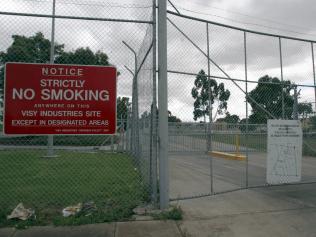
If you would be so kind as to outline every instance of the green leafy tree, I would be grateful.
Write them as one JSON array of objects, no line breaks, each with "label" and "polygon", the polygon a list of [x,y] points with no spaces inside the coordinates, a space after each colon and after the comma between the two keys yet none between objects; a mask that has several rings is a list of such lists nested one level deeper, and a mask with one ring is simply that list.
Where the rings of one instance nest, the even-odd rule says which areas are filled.
[{"label": "green leafy tree", "polygon": [[[32,36],[28,37],[20,35],[13,35],[12,37],[13,41],[6,51],[0,52],[0,101],[2,104],[3,98],[4,65],[8,62],[17,62],[40,63],[49,63],[50,59],[51,42],[44,37],[43,33],[39,32]],[[104,53],[100,51],[93,53],[93,51],[87,47],[88,48],[79,48],[72,52],[64,52],[64,45],[62,44],[55,43],[54,47],[54,59],[55,63],[62,64],[70,64],[93,65],[109,65],[108,56]]]},{"label": "green leafy tree", "polygon": [[313,113],[312,104],[310,103],[299,103],[298,106],[298,113],[302,118],[303,120],[307,119],[308,115],[312,114]]},{"label": "green leafy tree", "polygon": [[[48,63],[50,59],[50,52],[51,44],[49,40],[48,41],[40,31],[33,36],[28,37],[19,35],[13,35],[12,37],[13,41],[11,45],[7,48],[6,52],[0,52],[0,100],[3,101],[3,95],[4,73],[4,67],[5,63],[10,62],[18,62],[41,63]],[[64,49],[64,45],[59,44],[55,44],[55,56],[58,57],[61,55]]]},{"label": "green leafy tree", "polygon": [[232,115],[228,112],[226,112],[226,116],[223,118],[221,118],[217,119],[217,122],[224,122],[230,124],[238,124],[240,121],[240,117],[237,115],[232,114],[234,115]]},{"label": "green leafy tree", "polygon": [[60,56],[55,59],[55,63],[62,64],[72,64],[91,65],[109,65],[108,56],[104,53],[100,51],[98,51],[95,53],[88,47],[84,48],[79,48],[72,52],[62,52]]},{"label": "green leafy tree", "polygon": [[171,111],[168,110],[168,122],[182,122],[181,119],[180,119],[174,115],[172,115]]},{"label": "green leafy tree", "polygon": [[[276,119],[282,118],[282,94],[283,92],[284,104],[284,110],[285,118],[292,118],[294,99],[290,93],[293,88],[293,84],[289,81],[285,81],[281,82],[278,78],[275,77],[273,78],[267,75],[260,78],[257,85],[255,89],[254,89],[248,94],[253,100],[248,98],[248,102],[249,102],[252,108],[252,113],[249,117],[249,123],[257,124],[258,123],[266,123],[267,119],[271,118],[260,106],[273,115]],[[254,99],[258,104],[253,101]]]},{"label": "green leafy tree", "polygon": [[[244,118],[240,120],[239,125],[240,125],[239,127],[241,132],[246,132],[247,128],[246,123],[247,125],[247,120],[248,119]],[[257,130],[255,129],[259,126],[251,124],[250,123],[249,118],[248,120],[248,129],[249,133],[251,131]]]},{"label": "green leafy tree", "polygon": [[[50,58],[50,52],[51,44],[49,40],[48,41],[40,31],[33,36],[29,37],[18,35],[12,35],[13,42],[5,52],[0,52],[0,60],[2,67],[5,62],[20,62],[41,63],[45,63],[49,62]],[[55,56],[58,57],[61,55],[64,49],[64,45],[59,44],[55,44]]]},{"label": "green leafy tree", "polygon": [[[173,115],[171,111],[168,110],[168,122],[182,122],[181,119],[180,119],[174,115]],[[151,113],[148,113],[146,110],[141,116],[141,118],[147,118],[151,116]],[[158,120],[159,115],[159,111],[157,108],[156,110],[156,119]]]},{"label": "green leafy tree", "polygon": [[[200,70],[194,82],[194,86],[192,89],[191,94],[194,99],[194,106],[193,117],[195,121],[202,116],[204,119],[204,123],[206,120],[206,116],[209,116],[209,102],[212,106],[216,101],[219,102],[218,109],[218,113],[221,114],[227,110],[227,102],[230,96],[230,91],[226,89],[223,83],[217,83],[215,79],[210,78],[205,74],[204,70]],[[210,97],[210,102],[209,99],[209,94],[211,94]]]},{"label": "green leafy tree", "polygon": [[126,120],[128,116],[128,112],[131,111],[131,103],[129,101],[130,98],[126,97],[118,97],[117,100],[117,119],[121,119]]},{"label": "green leafy tree", "polygon": [[118,97],[117,100],[117,119],[121,122],[117,125],[120,126],[123,122],[124,126],[124,129],[126,129],[127,125],[127,119],[129,111],[131,111],[131,104],[129,100],[131,98],[125,97]]}]

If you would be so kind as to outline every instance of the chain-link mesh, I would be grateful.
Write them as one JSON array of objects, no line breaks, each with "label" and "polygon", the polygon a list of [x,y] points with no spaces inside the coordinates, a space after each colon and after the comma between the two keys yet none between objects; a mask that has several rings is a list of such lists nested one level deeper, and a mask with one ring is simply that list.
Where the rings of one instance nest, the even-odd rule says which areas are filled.
[{"label": "chain-link mesh", "polygon": [[155,159],[154,155],[152,152],[152,148],[153,140],[152,135],[153,115],[155,119],[156,118],[153,112],[153,107],[155,106],[153,100],[153,76],[154,72],[153,61],[153,26],[148,26],[144,39],[139,50],[137,54],[137,75],[136,73],[137,87],[138,109],[136,116],[138,121],[138,131],[136,135],[139,142],[139,148],[137,156],[139,157],[138,165],[142,175],[145,184],[147,188],[149,193],[150,193],[152,186],[153,179],[152,174],[152,160]]},{"label": "chain-link mesh", "polygon": [[[0,226],[13,225],[18,222],[6,220],[6,216],[21,202],[28,208],[35,209],[37,218],[32,223],[76,224],[120,220],[131,216],[133,208],[140,204],[150,201],[150,195],[153,191],[151,183],[158,180],[152,176],[151,162],[157,157],[151,152],[152,140],[151,108],[153,104],[153,74],[155,70],[153,66],[153,5],[151,0],[133,1],[84,1],[56,0],[56,9],[55,28],[52,30],[52,20],[53,0],[15,0],[1,3],[0,9],[1,29],[0,60],[1,84],[3,88],[4,63],[11,62],[50,63],[51,33],[54,29],[55,39],[54,62],[65,64],[102,65],[115,65],[118,71],[117,90],[117,123],[115,135],[54,136],[54,158],[44,158],[47,153],[47,136],[5,136],[0,133],[0,178],[1,182],[0,207]],[[70,218],[62,218],[62,208],[80,203],[84,204],[92,201],[97,205],[93,212],[82,213]],[[134,50],[138,52],[137,61],[138,72],[134,71],[134,57],[129,48],[124,45],[123,40]],[[139,129],[138,136],[140,143],[135,143],[135,129]],[[133,93],[134,82],[138,82],[138,94]],[[137,106],[139,110],[139,115],[131,113]],[[134,153],[135,146],[139,147],[138,153]],[[36,17],[38,13],[46,16]],[[2,108],[1,110],[1,128],[2,126]],[[1,108],[3,97],[1,92]],[[136,74],[137,80],[133,80]]]},{"label": "chain-link mesh", "polygon": [[[53,150],[57,157],[49,159],[42,158],[47,154],[47,136],[21,136],[7,137],[0,134],[0,177],[1,183],[0,206],[0,225],[12,225],[17,222],[6,221],[6,216],[18,203],[23,202],[27,207],[34,208],[38,216],[36,223],[76,224],[124,219],[132,214],[132,208],[143,202],[157,201],[157,145],[157,121],[159,113],[156,102],[156,67],[155,16],[151,0],[132,1],[128,0],[117,2],[110,1],[34,0],[15,0],[3,2],[0,7],[1,30],[0,59],[1,88],[3,87],[4,63],[13,62],[50,63],[51,32],[55,37],[54,62],[66,64],[113,65],[118,68],[117,95],[117,127],[115,136],[55,136]],[[315,42],[251,32],[171,13],[168,16],[168,100],[170,183],[171,200],[208,195],[244,188],[267,185],[267,120],[272,119],[300,119],[303,130],[302,182],[315,182],[314,162],[316,140],[315,111]],[[67,219],[62,218],[61,211],[63,207],[93,200],[98,209],[90,216],[81,215]],[[55,28],[51,27],[54,1],[55,5]],[[281,183],[286,182],[288,177],[285,173]],[[1,90],[1,108],[3,99]]]},{"label": "chain-link mesh", "polygon": [[[284,37],[261,34],[240,30],[170,12],[168,16],[168,85],[170,118],[169,119],[169,144],[171,173],[170,182],[172,199],[188,198],[214,194],[244,188],[267,185],[267,149],[268,132],[267,123],[268,119],[279,119],[292,120],[297,118],[301,121],[303,132],[302,182],[316,182],[316,176],[312,174],[315,154],[314,132],[315,104],[315,78],[313,67],[312,42]],[[289,178],[285,172],[280,184],[288,182]]]}]

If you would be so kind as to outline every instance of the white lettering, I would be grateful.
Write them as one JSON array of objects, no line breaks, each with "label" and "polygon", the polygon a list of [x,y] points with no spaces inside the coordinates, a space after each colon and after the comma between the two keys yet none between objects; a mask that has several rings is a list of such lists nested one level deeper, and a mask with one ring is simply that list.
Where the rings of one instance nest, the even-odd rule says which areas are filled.
[{"label": "white lettering", "polygon": [[19,91],[15,88],[13,88],[12,92],[12,96],[13,100],[18,99],[15,97],[19,97],[17,98],[21,100],[25,99],[28,100],[33,100],[35,96],[35,92],[34,90],[29,88],[25,89],[20,88]]},{"label": "white lettering", "polygon": [[48,89],[43,89],[41,92],[41,99],[44,100],[49,100],[50,98],[50,90]]},{"label": "white lettering", "polygon": [[79,101],[109,101],[109,92],[106,90],[100,90],[102,91],[96,90],[86,90],[66,89],[67,90],[59,89],[43,89],[41,92],[41,98],[44,100],[63,100],[72,101],[70,100]]},{"label": "white lettering", "polygon": [[38,112],[39,111],[28,111],[24,110],[26,111],[21,111],[23,117],[28,116],[29,117],[36,116]]},{"label": "white lettering", "polygon": [[72,68],[65,67],[59,66],[57,67],[53,67],[47,68],[49,67],[43,67],[42,70],[42,75],[47,76],[83,76],[83,69],[79,68],[70,67]]}]

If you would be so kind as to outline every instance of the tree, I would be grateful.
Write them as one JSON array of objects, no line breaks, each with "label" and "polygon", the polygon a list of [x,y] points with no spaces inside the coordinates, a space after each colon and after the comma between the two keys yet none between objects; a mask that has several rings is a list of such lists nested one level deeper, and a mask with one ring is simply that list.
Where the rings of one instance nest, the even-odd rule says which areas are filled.
[{"label": "tree", "polygon": [[128,116],[128,113],[131,109],[131,104],[128,97],[118,97],[117,100],[117,119],[121,119],[126,120]]},{"label": "tree", "polygon": [[130,98],[126,97],[118,97],[116,101],[117,103],[117,107],[116,105],[117,111],[117,120],[119,121],[118,126],[119,126],[123,123],[125,131],[127,127],[127,123],[128,115],[129,111],[131,111],[131,104],[129,101]]},{"label": "tree", "polygon": [[[2,67],[6,62],[24,62],[41,63],[45,63],[49,62],[50,58],[50,50],[51,44],[49,40],[44,38],[44,36],[40,31],[33,36],[29,37],[18,35],[12,35],[13,43],[9,47],[6,52],[0,52],[0,62]],[[59,44],[55,43],[55,56],[58,57],[60,56],[64,49],[64,45]],[[3,68],[2,69],[3,72]]]},{"label": "tree", "polygon": [[[180,119],[174,115],[172,115],[172,112],[168,110],[168,122],[182,122],[181,119]],[[141,116],[142,119],[151,117],[151,111],[149,114],[146,110]],[[158,121],[159,112],[158,108],[157,110],[156,108],[156,118]]]},{"label": "tree", "polygon": [[[200,70],[194,82],[194,86],[191,92],[192,97],[195,99],[194,106],[193,117],[195,121],[202,116],[204,119],[204,123],[206,120],[206,116],[209,116],[209,104],[210,102],[212,106],[217,100],[219,102],[218,109],[218,113],[221,114],[227,110],[227,102],[230,96],[230,91],[226,89],[223,83],[217,83],[216,80],[210,78],[205,74],[204,70]],[[211,100],[209,101],[209,95]]]},{"label": "tree", "polygon": [[[39,32],[32,36],[28,37],[19,35],[12,35],[13,42],[5,52],[0,52],[0,101],[4,100],[3,99],[3,92],[4,70],[4,64],[7,62],[17,62],[40,63],[49,63],[50,59],[50,54],[51,42],[44,37],[43,33]],[[95,53],[89,48],[79,48],[72,52],[64,52],[64,45],[62,44],[55,43],[54,48],[54,59],[55,63],[62,64],[70,64],[93,65],[109,65],[108,56],[104,53],[100,51]]]},{"label": "tree", "polygon": [[230,113],[228,112],[226,112],[226,116],[223,118],[221,118],[217,119],[217,122],[224,122],[230,124],[238,124],[240,121],[240,119],[238,115],[230,115]]},{"label": "tree", "polygon": [[[0,101],[4,100],[3,99],[3,93],[4,71],[4,67],[5,63],[10,62],[18,62],[41,63],[45,63],[49,62],[50,58],[50,50],[51,44],[49,40],[44,38],[44,36],[40,31],[33,36],[29,37],[18,35],[12,35],[13,42],[12,43],[5,52],[0,52]],[[55,44],[55,54],[58,58],[63,51],[64,45],[59,44]]]},{"label": "tree", "polygon": [[60,56],[55,59],[55,63],[62,64],[73,64],[92,65],[109,65],[108,58],[108,56],[104,53],[98,50],[95,54],[89,47],[83,48],[82,47],[77,49],[73,52],[62,52]]},{"label": "tree", "polygon": [[[266,123],[267,119],[271,118],[260,106],[273,115],[276,119],[282,118],[282,93],[284,100],[284,110],[285,118],[291,118],[292,116],[294,100],[293,96],[291,96],[290,91],[294,88],[293,84],[289,81],[281,81],[275,77],[273,78],[267,75],[260,78],[256,87],[248,94],[252,99],[247,98],[252,108],[252,113],[249,117],[249,122],[254,124],[259,123]],[[253,101],[254,99],[258,104]]]},{"label": "tree", "polygon": [[173,115],[172,115],[171,111],[168,110],[168,122],[182,122],[181,119],[180,119],[177,117]]},{"label": "tree", "polygon": [[307,119],[308,115],[313,113],[312,104],[310,103],[299,103],[298,106],[298,113],[302,118],[303,120]]}]

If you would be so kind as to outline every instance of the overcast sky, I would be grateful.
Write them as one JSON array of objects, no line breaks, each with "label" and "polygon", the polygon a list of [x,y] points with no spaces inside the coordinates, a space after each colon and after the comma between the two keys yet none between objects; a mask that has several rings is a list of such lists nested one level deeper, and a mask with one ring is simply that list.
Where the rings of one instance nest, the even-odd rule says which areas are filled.
[{"label": "overcast sky", "polygon": [[[302,38],[316,40],[316,31],[315,20],[316,4],[311,0],[280,0],[276,1],[234,0],[172,0],[175,5],[181,13],[222,23],[253,30]],[[141,47],[144,36],[150,31],[147,24],[121,23],[69,20],[56,19],[56,42],[65,44],[66,50],[73,50],[79,47],[90,47],[93,51],[101,50],[108,54],[111,62],[118,67],[121,73],[118,83],[118,93],[122,96],[131,96],[131,87],[132,77],[128,71],[124,69],[124,64],[133,69],[133,54],[122,44],[122,40],[127,41],[137,52]],[[151,20],[151,0],[125,0],[121,1],[97,0],[57,0],[56,14],[65,15],[145,20]],[[216,26],[210,24],[209,28],[210,42],[210,55],[232,78],[245,79],[244,62],[243,32]],[[266,74],[280,78],[280,64],[278,38],[248,34],[247,38],[248,62],[248,79],[255,81]],[[284,79],[293,81],[297,83],[312,85],[313,81],[311,50],[311,44],[282,39],[283,67]],[[207,70],[207,59],[169,23],[168,28],[168,69],[196,73],[201,69]],[[4,50],[12,43],[11,34],[21,34],[29,36],[39,31],[43,32],[48,39],[50,37],[51,19],[5,16],[0,16],[1,25],[0,32],[2,39],[0,45],[0,50]],[[188,76],[169,74],[169,110],[184,121],[192,121],[193,101],[190,93],[193,86],[194,76]],[[1,0],[0,11],[12,11],[32,13],[50,14],[52,9],[52,0]],[[170,20],[174,21],[205,53],[207,48],[205,23],[196,22],[169,15]],[[231,91],[231,97],[227,104],[229,112],[244,117],[245,113],[244,95],[238,88],[229,81],[217,81],[225,83],[226,87]],[[152,85],[143,83],[144,78],[140,85],[140,97],[142,110],[148,109],[150,103],[146,103],[150,95],[148,91]],[[300,101],[314,102],[314,92],[312,88],[302,88],[302,95]],[[217,68],[212,65],[211,70],[211,75],[224,76]],[[150,72],[141,74],[150,80]],[[147,40],[143,45],[143,50],[150,45]],[[146,60],[145,66],[150,69],[150,61]],[[249,90],[254,88],[256,84],[249,84]],[[239,83],[244,89],[246,83]],[[169,10],[173,9],[169,4]]]},{"label": "overcast sky", "polygon": [[[316,40],[316,31],[315,18],[316,6],[313,1],[303,0],[281,0],[275,1],[269,0],[265,1],[245,0],[241,1],[225,0],[204,1],[200,0],[189,1],[173,0],[174,4],[182,14],[190,15],[196,17],[252,30],[301,38]],[[209,29],[210,41],[210,56],[233,78],[245,79],[244,64],[244,55],[243,36],[242,32],[211,25]],[[280,78],[281,72],[280,68],[279,43],[277,38],[247,34],[248,79],[255,81],[266,74]],[[310,44],[289,40],[282,40],[283,70],[284,79],[303,84],[313,85],[313,70]],[[207,69],[207,62],[204,56],[177,31],[173,26],[169,25],[169,69],[192,72],[197,73],[200,68]],[[170,83],[173,87],[172,91],[179,91],[178,86],[180,81],[184,80],[188,82],[184,87],[183,93],[179,92],[180,96],[168,98],[174,103],[170,103],[171,111],[181,111],[174,113],[192,115],[190,105],[194,101],[189,97],[185,96],[191,89],[195,77],[172,75],[169,82],[174,78],[178,83]],[[207,45],[206,41],[205,24],[181,19],[177,17],[170,17],[198,46],[206,52]],[[237,114],[241,117],[245,117],[244,94],[229,81],[220,81],[225,83],[226,87],[232,92],[228,105],[229,112]],[[315,102],[313,88],[302,88],[300,101]],[[211,67],[211,75],[224,76],[216,67]],[[249,84],[249,90],[254,88],[256,84]],[[238,83],[241,87],[245,88],[245,83]]]}]

